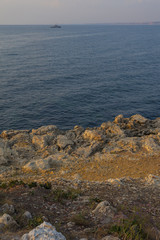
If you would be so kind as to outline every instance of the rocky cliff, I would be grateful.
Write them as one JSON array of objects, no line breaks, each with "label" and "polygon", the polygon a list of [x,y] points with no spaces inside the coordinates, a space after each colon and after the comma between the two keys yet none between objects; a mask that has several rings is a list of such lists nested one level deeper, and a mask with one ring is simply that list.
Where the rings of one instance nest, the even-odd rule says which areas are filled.
[{"label": "rocky cliff", "polygon": [[113,122],[107,122],[103,123],[98,127],[85,129],[77,125],[71,130],[63,131],[52,125],[30,130],[5,130],[0,135],[0,239],[5,240],[39,239],[54,240],[135,240],[160,240],[160,207],[159,209],[160,195],[160,118],[153,120],[146,119],[140,115],[135,115],[128,118],[118,115]]},{"label": "rocky cliff", "polygon": [[37,129],[27,130],[6,130],[1,133],[0,138],[0,175],[6,175],[8,171],[10,177],[14,173],[23,175],[30,173],[37,174],[48,173],[51,178],[62,176],[62,177],[72,179],[76,178],[80,179],[104,181],[110,178],[124,177],[128,176],[133,177],[144,177],[150,174],[160,175],[160,118],[153,120],[147,119],[138,114],[125,119],[122,115],[117,116],[113,122],[105,122],[99,127],[85,129],[77,125],[73,129],[65,131],[58,129],[55,125],[43,126]]}]

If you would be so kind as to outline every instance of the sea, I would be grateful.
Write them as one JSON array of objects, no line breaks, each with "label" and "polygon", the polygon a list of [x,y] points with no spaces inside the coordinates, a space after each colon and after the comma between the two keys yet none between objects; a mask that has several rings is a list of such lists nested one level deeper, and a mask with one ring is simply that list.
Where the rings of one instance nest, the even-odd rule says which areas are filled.
[{"label": "sea", "polygon": [[80,125],[84,127],[92,127],[99,126],[102,122],[111,121],[119,114],[129,117],[134,114],[140,114],[148,118],[153,119],[160,116],[160,26],[156,25],[62,25],[61,28],[52,28],[48,25],[12,26],[7,26],[0,25],[0,131],[11,129],[28,129],[37,128],[43,125],[56,125],[61,129],[71,129],[76,125]]}]

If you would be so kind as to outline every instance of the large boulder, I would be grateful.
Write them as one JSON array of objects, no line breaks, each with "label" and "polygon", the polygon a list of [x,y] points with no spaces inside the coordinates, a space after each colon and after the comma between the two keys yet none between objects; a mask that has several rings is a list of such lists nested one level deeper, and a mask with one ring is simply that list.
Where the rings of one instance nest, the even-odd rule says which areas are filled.
[{"label": "large boulder", "polygon": [[60,159],[59,161],[54,155],[52,156],[50,156],[44,159],[42,159],[34,160],[30,162],[23,166],[23,169],[27,171],[39,171],[48,170],[52,168],[59,167],[61,164],[62,163]]},{"label": "large boulder", "polygon": [[66,240],[66,239],[62,234],[62,233],[56,231],[55,227],[50,224],[51,223],[44,222],[43,223],[31,231],[27,234],[24,234],[21,239],[22,240]]}]

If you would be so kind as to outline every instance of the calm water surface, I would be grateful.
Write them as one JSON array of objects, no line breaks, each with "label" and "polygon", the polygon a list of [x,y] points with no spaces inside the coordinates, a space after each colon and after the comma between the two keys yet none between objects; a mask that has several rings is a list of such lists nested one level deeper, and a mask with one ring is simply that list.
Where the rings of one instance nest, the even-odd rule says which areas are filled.
[{"label": "calm water surface", "polygon": [[117,26],[97,25],[69,26],[65,25],[60,29],[54,29],[47,26],[0,26],[0,132],[5,129],[27,129],[36,128],[42,125],[54,124],[63,129],[71,128],[75,125],[81,125],[85,127],[91,127],[100,125],[103,121],[113,120],[116,115],[121,114],[127,117],[133,114],[138,113],[151,119],[160,116],[160,26]]}]

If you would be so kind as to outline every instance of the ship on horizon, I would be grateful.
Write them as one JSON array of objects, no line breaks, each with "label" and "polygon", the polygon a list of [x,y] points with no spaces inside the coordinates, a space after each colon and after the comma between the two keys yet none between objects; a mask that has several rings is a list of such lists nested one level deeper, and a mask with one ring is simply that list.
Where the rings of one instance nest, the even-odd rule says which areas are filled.
[{"label": "ship on horizon", "polygon": [[61,26],[56,24],[54,25],[53,25],[49,28],[61,28]]}]

